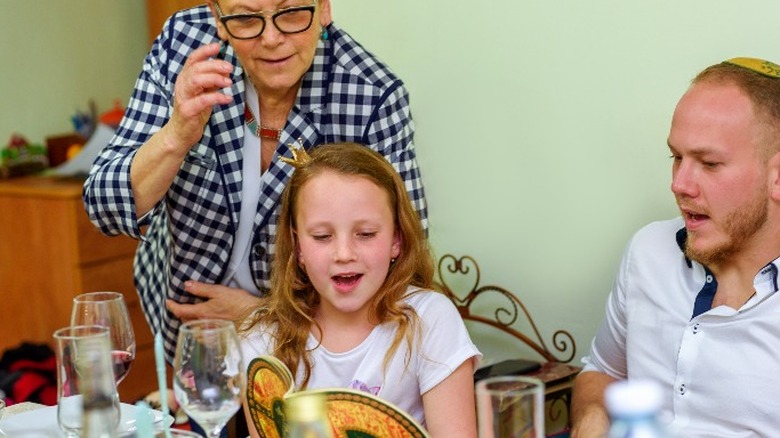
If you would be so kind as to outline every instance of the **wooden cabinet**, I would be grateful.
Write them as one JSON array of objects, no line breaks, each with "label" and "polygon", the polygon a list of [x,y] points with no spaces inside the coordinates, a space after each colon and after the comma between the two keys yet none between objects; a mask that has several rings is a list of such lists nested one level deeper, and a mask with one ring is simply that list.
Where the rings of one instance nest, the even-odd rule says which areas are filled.
[{"label": "wooden cabinet", "polygon": [[165,21],[168,18],[176,11],[200,5],[205,4],[205,0],[146,0],[148,25],[149,43],[151,44],[160,32]]},{"label": "wooden cabinet", "polygon": [[82,203],[82,181],[74,179],[27,177],[0,182],[0,288],[2,299],[0,303],[0,320],[3,324],[0,339],[0,351],[17,346],[24,341],[53,345],[52,333],[57,329],[68,325],[73,297],[83,292],[98,291],[117,291],[124,294],[134,327],[137,343],[137,357],[127,377],[119,386],[120,398],[127,402],[133,402],[157,388],[153,350],[153,338],[143,315],[133,282],[132,263],[137,241],[125,236],[115,237],[104,236],[89,222]]}]

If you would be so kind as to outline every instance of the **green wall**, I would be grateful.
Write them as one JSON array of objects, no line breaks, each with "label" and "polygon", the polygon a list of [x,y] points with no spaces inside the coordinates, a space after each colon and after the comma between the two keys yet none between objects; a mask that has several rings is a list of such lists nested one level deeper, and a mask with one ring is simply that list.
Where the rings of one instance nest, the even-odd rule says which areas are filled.
[{"label": "green wall", "polygon": [[[437,0],[332,0],[335,20],[396,70],[409,86],[418,131],[416,141],[429,201],[432,240],[436,253],[472,254],[482,266],[482,282],[506,286],[522,297],[548,344],[555,329],[572,331],[578,344],[577,358],[585,354],[603,314],[604,306],[623,247],[633,232],[648,221],[673,217],[677,212],[669,189],[671,165],[665,143],[673,107],[690,79],[705,66],[735,56],[755,56],[780,61],[780,3],[776,0],[662,0],[648,1],[612,0],[547,0],[468,3]],[[94,97],[101,111],[109,108],[115,98],[128,99],[146,49],[145,9],[142,0],[38,0],[26,2],[0,1],[5,8],[0,34],[3,71],[0,83],[0,142],[18,130],[34,142],[71,129],[69,117],[77,109],[86,109],[87,98]],[[483,340],[488,360],[516,353]]]},{"label": "green wall", "polygon": [[44,143],[47,136],[74,131],[70,117],[77,111],[88,111],[88,99],[94,99],[99,113],[111,109],[116,98],[124,105],[129,98],[143,58],[148,49],[145,1],[141,0],[44,0],[22,1],[0,0],[3,11],[0,21],[0,51],[2,70],[0,84],[0,141],[4,146],[14,131],[22,134],[31,142]]},{"label": "green wall", "polygon": [[[482,266],[482,282],[504,285],[518,293],[534,316],[547,343],[558,328],[574,333],[578,347],[577,358],[585,354],[604,313],[605,301],[626,242],[643,223],[675,216],[677,211],[669,188],[671,163],[665,141],[673,108],[695,73],[709,65],[735,56],[754,56],[780,61],[780,2],[774,0],[739,2],[728,0],[590,0],[495,0],[488,2],[457,2],[438,0],[332,0],[334,20],[395,69],[409,86],[417,129],[416,144],[430,205],[431,239],[437,253],[472,254]],[[490,359],[512,354],[508,349],[484,347]]]}]

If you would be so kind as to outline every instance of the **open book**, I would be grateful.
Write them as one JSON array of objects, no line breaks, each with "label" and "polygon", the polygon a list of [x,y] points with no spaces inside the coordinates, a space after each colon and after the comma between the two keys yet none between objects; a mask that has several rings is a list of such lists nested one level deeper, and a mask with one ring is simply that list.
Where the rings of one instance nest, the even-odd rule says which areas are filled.
[{"label": "open book", "polygon": [[[396,406],[369,393],[346,388],[329,388],[306,391],[324,394],[327,400],[328,415],[334,438],[429,438],[428,433],[416,420]],[[268,438],[281,438],[285,436],[284,397],[294,392],[294,379],[289,369],[275,357],[266,355],[253,359],[248,366],[247,402],[250,414],[256,429],[261,436]]]}]

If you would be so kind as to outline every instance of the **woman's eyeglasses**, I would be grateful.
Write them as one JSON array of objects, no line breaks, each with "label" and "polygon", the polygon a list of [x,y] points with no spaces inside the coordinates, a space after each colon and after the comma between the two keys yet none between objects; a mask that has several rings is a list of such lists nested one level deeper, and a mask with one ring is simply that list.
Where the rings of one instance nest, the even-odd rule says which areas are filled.
[{"label": "woman's eyeglasses", "polygon": [[253,39],[259,37],[266,28],[266,18],[270,18],[274,25],[281,33],[290,34],[304,32],[311,26],[315,9],[315,3],[305,6],[297,6],[279,9],[274,11],[265,11],[228,15],[223,14],[219,5],[215,1],[215,7],[221,21],[231,36],[237,39]]}]

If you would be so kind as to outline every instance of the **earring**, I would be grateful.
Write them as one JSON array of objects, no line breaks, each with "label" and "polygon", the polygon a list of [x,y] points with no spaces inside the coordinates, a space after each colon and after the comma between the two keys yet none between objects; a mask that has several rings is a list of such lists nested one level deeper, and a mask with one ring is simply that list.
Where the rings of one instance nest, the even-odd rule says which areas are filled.
[{"label": "earring", "polygon": [[391,265],[395,264],[396,260],[395,256],[394,258],[391,258],[391,263],[390,263]]},{"label": "earring", "polygon": [[323,27],[321,31],[321,35],[320,37],[322,41],[327,41],[329,38],[329,33],[327,29]]}]

